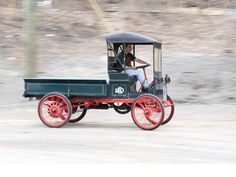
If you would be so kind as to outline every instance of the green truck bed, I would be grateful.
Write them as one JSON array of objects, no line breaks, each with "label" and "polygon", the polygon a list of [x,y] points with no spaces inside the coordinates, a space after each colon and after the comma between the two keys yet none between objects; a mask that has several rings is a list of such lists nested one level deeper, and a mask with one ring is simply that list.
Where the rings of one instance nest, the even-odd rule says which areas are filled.
[{"label": "green truck bed", "polygon": [[28,79],[24,79],[25,85],[24,97],[30,97],[43,96],[51,92],[59,92],[67,96],[68,97],[72,96],[91,97],[106,97],[107,95],[107,89],[108,85],[106,79],[82,79],[60,78],[26,78]]}]

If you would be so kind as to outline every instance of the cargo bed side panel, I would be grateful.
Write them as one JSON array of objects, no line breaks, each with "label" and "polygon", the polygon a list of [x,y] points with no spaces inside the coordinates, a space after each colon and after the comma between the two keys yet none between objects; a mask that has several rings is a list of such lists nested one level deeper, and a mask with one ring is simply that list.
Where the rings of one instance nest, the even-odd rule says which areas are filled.
[{"label": "cargo bed side panel", "polygon": [[55,80],[49,80],[35,79],[33,80],[25,80],[25,89],[24,96],[27,97],[43,96],[51,92],[59,92],[69,97],[72,96],[94,97],[106,97],[107,95],[107,85],[106,81],[100,80],[95,81],[81,80],[76,81],[74,80],[71,82],[67,80],[63,81]]}]

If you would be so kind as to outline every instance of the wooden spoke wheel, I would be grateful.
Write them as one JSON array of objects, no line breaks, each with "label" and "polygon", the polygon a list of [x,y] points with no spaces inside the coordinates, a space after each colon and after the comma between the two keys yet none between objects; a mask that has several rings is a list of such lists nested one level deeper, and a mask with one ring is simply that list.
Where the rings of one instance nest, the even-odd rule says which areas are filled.
[{"label": "wooden spoke wheel", "polygon": [[165,114],[162,124],[163,125],[168,123],[172,118],[174,114],[174,103],[170,96],[167,95],[167,101],[164,102],[164,106]]},{"label": "wooden spoke wheel", "polygon": [[57,128],[62,126],[65,125],[70,118],[72,113],[72,107],[70,101],[63,95],[59,93],[53,92],[54,93],[50,93],[43,97],[39,103],[38,108],[38,113],[40,118],[43,123],[49,127]]},{"label": "wooden spoke wheel", "polygon": [[164,117],[164,108],[159,98],[153,95],[149,94],[145,94],[140,96],[134,101],[131,112],[132,118],[135,124],[139,127],[144,130],[151,130],[155,129],[159,126],[160,126]]},{"label": "wooden spoke wheel", "polygon": [[73,110],[72,108],[73,113],[69,121],[71,123],[75,123],[81,120],[85,115],[87,111],[87,108],[82,108],[79,106],[75,107],[73,107]]},{"label": "wooden spoke wheel", "polygon": [[131,107],[123,103],[119,105],[118,103],[114,103],[113,107],[116,112],[120,114],[126,114],[130,112],[131,111]]}]

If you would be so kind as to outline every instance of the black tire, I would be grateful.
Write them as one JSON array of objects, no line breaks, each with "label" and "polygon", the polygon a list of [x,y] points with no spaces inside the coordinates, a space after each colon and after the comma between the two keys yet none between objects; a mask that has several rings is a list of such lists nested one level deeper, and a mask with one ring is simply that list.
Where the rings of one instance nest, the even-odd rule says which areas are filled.
[{"label": "black tire", "polygon": [[168,123],[172,118],[174,114],[174,102],[173,101],[169,95],[167,95],[167,100],[168,100],[173,103],[173,105],[170,106],[171,111],[170,111],[169,115],[166,114],[166,110],[165,112],[165,116],[161,125],[164,125]]},{"label": "black tire", "polygon": [[131,111],[131,107],[130,107],[127,105],[123,104],[120,106],[113,105],[114,110],[118,113],[121,114],[126,114],[130,112]]},{"label": "black tire", "polygon": [[[84,108],[82,112],[78,117],[74,118],[70,118],[69,122],[71,123],[75,123],[83,119],[86,114],[87,110],[87,108],[85,108],[85,110]],[[75,114],[77,109],[72,112]]]},{"label": "black tire", "polygon": [[78,107],[74,107],[74,109],[72,105],[72,114],[73,114],[77,111]]}]

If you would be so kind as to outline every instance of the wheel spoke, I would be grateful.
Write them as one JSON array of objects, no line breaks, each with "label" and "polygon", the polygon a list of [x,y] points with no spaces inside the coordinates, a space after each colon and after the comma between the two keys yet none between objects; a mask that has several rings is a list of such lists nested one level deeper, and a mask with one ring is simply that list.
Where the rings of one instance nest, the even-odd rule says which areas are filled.
[{"label": "wheel spoke", "polygon": [[61,100],[61,98],[60,97],[56,97],[56,100],[54,100],[58,103],[56,104],[60,104]]},{"label": "wheel spoke", "polygon": [[44,102],[43,105],[48,106],[46,107],[51,107],[51,105]]},{"label": "wheel spoke", "polygon": [[62,109],[65,110],[66,107],[67,109],[67,105],[63,105],[58,107]]},{"label": "wheel spoke", "polygon": [[[144,103],[137,103],[141,108],[142,109],[144,110],[145,108],[143,104]],[[137,106],[137,108],[138,108],[138,107]]]},{"label": "wheel spoke", "polygon": [[151,123],[155,125],[157,122],[156,123],[153,119],[149,118],[152,116],[147,116],[146,119]]},{"label": "wheel spoke", "polygon": [[66,116],[65,115],[61,115],[60,117],[62,120],[66,120]]}]

